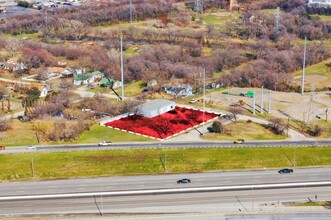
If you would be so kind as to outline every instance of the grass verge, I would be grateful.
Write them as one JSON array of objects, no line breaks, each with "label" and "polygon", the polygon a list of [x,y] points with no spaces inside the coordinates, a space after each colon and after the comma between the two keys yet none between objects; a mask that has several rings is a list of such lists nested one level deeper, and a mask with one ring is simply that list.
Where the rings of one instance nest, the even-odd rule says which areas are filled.
[{"label": "grass verge", "polygon": [[[287,167],[292,165],[291,159],[295,154],[297,166],[307,166],[330,165],[331,157],[331,152],[329,147],[305,147],[299,148],[289,147],[285,148],[277,147],[273,148],[219,148],[207,149],[203,148],[199,149],[163,149],[141,150],[114,150],[92,151],[80,151],[66,152],[46,153],[4,154],[0,155],[0,180],[4,181],[23,180],[31,179],[31,162],[33,157],[34,165],[34,179],[49,179],[66,178],[123,175],[150,174],[175,173],[184,172],[197,172],[217,170],[265,168]],[[165,168],[162,162],[165,155],[167,159],[167,167]]]},{"label": "grass verge", "polygon": [[326,201],[322,202],[313,202],[297,203],[292,204],[289,206],[318,206],[331,207],[331,201]]},{"label": "grass verge", "polygon": [[130,133],[121,131],[111,128],[103,126],[96,125],[91,127],[89,131],[84,131],[77,140],[73,142],[78,143],[97,143],[103,141],[122,142],[124,141],[129,142],[135,142],[144,141],[142,142],[152,141],[153,139]]},{"label": "grass verge", "polygon": [[224,128],[230,130],[232,135],[224,135],[216,133],[207,133],[204,137],[205,139],[212,140],[235,140],[241,138],[247,140],[279,140],[284,139],[287,137],[285,136],[275,134],[264,126],[260,124],[252,122],[249,123],[245,121],[237,121],[236,123],[232,123],[224,126]]}]

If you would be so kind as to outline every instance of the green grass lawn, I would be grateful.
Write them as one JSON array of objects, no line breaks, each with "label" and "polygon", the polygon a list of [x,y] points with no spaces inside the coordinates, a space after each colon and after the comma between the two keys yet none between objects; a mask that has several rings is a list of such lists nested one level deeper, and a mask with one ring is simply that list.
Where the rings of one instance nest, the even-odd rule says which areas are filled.
[{"label": "green grass lawn", "polygon": [[331,15],[316,15],[323,20],[331,20]]},{"label": "green grass lawn", "polygon": [[[126,175],[149,174],[175,173],[184,172],[198,172],[216,170],[247,169],[289,167],[292,163],[291,159],[295,153],[297,166],[307,166],[330,165],[331,161],[331,152],[329,147],[318,147],[286,148],[276,147],[274,148],[240,148],[186,149],[164,149],[142,150],[114,150],[92,151],[77,151],[67,152],[45,153],[5,154],[0,155],[0,180],[4,181],[23,180],[31,179],[31,161],[33,157],[34,165],[35,179],[47,179],[100,176]],[[163,166],[161,160],[166,154],[167,160],[167,172]]]},{"label": "green grass lawn", "polygon": [[[145,81],[141,80],[143,81],[139,81],[128,84],[125,85],[125,97],[130,97],[135,96],[139,94],[141,94],[142,91],[145,86],[144,87]],[[118,88],[114,90],[119,94],[121,94],[121,88]]]},{"label": "green grass lawn", "polygon": [[235,12],[218,12],[221,14],[215,13],[206,13],[203,17],[204,22],[208,25],[221,25],[225,23],[230,21],[235,20],[239,17],[239,14]]},{"label": "green grass lawn", "polygon": [[124,51],[124,55],[130,55],[128,56],[133,55],[134,55],[138,52],[139,48],[139,47],[134,46],[132,47],[131,47]]},{"label": "green grass lawn", "polygon": [[313,202],[297,203],[292,204],[289,206],[320,206],[331,207],[331,201],[326,201],[322,202]]},{"label": "green grass lawn", "polygon": [[[305,73],[307,75],[315,75],[326,76],[330,76],[330,73],[328,73],[327,68],[328,68],[327,63],[328,65],[331,61],[330,59],[327,60],[307,67],[306,66]],[[297,76],[302,75],[302,70],[301,70],[294,72],[294,76]]]},{"label": "green grass lawn", "polygon": [[138,135],[133,134],[126,132],[121,131],[111,128],[110,128],[103,126],[95,125],[91,127],[89,131],[84,131],[80,136],[74,143],[97,143],[102,141],[123,142],[133,142],[144,141],[144,142],[148,141],[152,141],[153,139],[148,138]]},{"label": "green grass lawn", "polygon": [[232,136],[213,133],[207,133],[204,137],[205,139],[212,140],[235,140],[241,138],[247,140],[279,140],[287,138],[285,137],[287,136],[277,135],[275,134],[268,129],[266,129],[263,125],[251,122],[252,123],[248,123],[245,121],[237,121],[236,123],[232,123],[224,126],[226,130],[227,129],[231,130]]}]

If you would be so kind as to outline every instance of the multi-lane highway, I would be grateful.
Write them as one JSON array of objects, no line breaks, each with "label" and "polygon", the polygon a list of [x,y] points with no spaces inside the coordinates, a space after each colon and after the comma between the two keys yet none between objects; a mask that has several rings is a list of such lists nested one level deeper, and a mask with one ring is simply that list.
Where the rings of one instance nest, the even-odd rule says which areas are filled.
[{"label": "multi-lane highway", "polygon": [[[143,194],[131,196],[103,196],[59,199],[9,200],[0,202],[0,213],[4,215],[11,214],[88,213],[100,214],[100,212],[105,213],[165,213],[169,214],[180,213],[203,213],[233,211],[273,211],[285,209],[283,202],[291,202],[315,200],[322,200],[326,201],[331,199],[331,185],[322,187],[297,187],[266,189],[224,190],[206,192],[184,193],[171,193],[147,195]],[[196,174],[157,175],[147,176],[133,176],[85,179],[30,182],[0,183],[0,199],[9,196],[48,195],[57,195],[73,193],[114,192],[140,190],[180,189],[230,186],[240,186],[258,184],[281,183],[316,182],[331,181],[331,168],[307,168],[295,169],[293,174],[278,174],[277,170],[265,170],[230,172],[216,172]],[[176,181],[181,178],[189,178],[193,181],[189,184],[177,184]],[[330,209],[319,207],[319,211],[326,212]]]},{"label": "multi-lane highway", "polygon": [[[96,144],[65,145],[51,145],[47,146],[43,145],[39,146],[36,146],[36,152],[58,152],[65,151],[88,150],[102,150],[135,149],[145,149],[168,148],[220,148],[243,147],[283,147],[287,146],[302,147],[306,147],[331,146],[331,140],[318,140],[314,141],[247,141],[243,144],[235,144],[229,141],[225,142],[214,142],[210,141],[198,142],[145,142],[123,143],[113,143],[113,145],[108,147],[100,147]],[[26,149],[26,147],[7,147],[7,149],[3,151],[0,151],[0,154],[9,154],[16,153],[33,152],[30,150]]]}]

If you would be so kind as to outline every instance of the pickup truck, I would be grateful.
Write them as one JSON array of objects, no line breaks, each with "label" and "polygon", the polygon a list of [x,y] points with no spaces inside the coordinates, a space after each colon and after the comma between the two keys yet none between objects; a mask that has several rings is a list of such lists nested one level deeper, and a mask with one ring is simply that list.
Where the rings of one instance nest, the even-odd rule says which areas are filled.
[{"label": "pickup truck", "polygon": [[98,146],[111,146],[112,144],[112,142],[103,141],[99,143]]}]

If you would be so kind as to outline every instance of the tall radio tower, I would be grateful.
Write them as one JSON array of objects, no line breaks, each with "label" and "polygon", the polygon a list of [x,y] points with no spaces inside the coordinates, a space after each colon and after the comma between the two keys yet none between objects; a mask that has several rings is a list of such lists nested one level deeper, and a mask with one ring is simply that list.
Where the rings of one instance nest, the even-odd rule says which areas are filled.
[{"label": "tall radio tower", "polygon": [[199,13],[203,13],[203,8],[204,0],[195,0],[194,11]]}]

